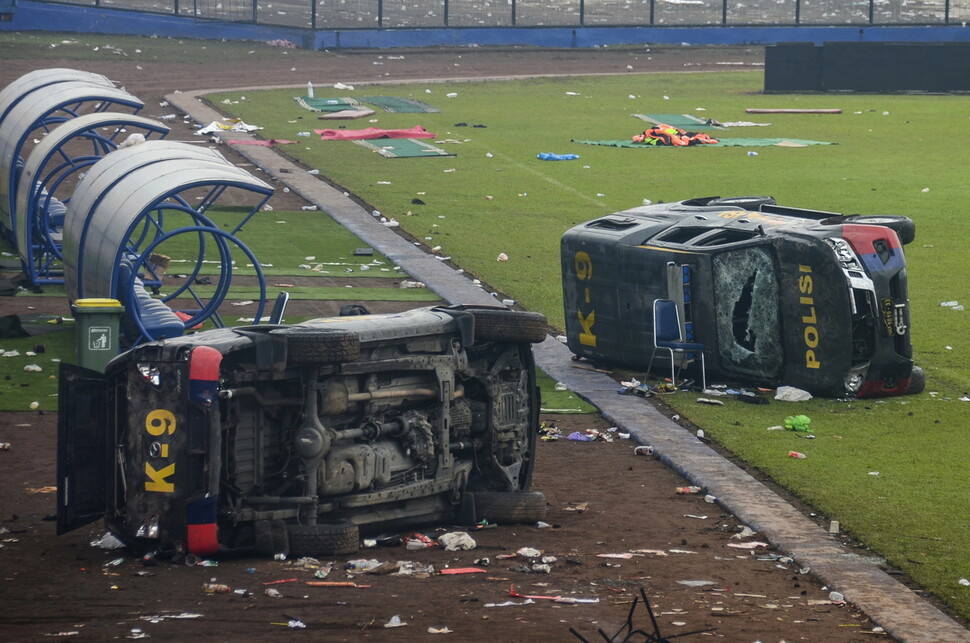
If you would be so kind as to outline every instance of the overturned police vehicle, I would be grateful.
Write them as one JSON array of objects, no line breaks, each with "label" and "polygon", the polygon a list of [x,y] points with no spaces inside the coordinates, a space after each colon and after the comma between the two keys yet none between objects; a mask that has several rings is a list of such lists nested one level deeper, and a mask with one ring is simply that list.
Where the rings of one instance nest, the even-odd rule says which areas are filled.
[{"label": "overturned police vehicle", "polygon": [[61,366],[58,471],[58,534],[105,517],[109,530],[135,551],[175,555],[230,553],[324,555],[356,552],[361,534],[434,521],[534,522],[545,513],[544,495],[529,491],[535,456],[539,403],[531,343],[543,341],[548,331],[542,314],[478,306],[437,306],[397,314],[341,316],[290,325],[263,325],[220,329],[139,345],[110,361],[103,374],[76,366]]},{"label": "overturned police vehicle", "polygon": [[[893,215],[849,215],[778,205],[772,197],[707,197],[666,204],[651,204],[604,216],[569,229],[560,240],[567,344],[578,357],[639,369],[665,365],[670,374],[673,354],[655,346],[672,343],[683,366],[706,371],[706,379],[769,387],[787,385],[828,397],[880,397],[922,392],[924,384],[923,370],[913,365],[907,277],[903,246],[915,238],[915,223],[908,217]],[[655,315],[662,303],[676,311],[677,332],[655,335]]]}]

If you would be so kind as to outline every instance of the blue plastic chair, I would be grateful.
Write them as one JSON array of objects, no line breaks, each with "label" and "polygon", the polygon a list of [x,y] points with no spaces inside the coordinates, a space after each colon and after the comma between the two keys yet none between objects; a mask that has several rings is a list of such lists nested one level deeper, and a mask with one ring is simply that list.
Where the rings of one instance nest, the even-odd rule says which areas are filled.
[{"label": "blue plastic chair", "polygon": [[701,363],[702,389],[706,389],[706,367],[704,355],[704,344],[696,342],[689,342],[684,340],[680,318],[679,311],[675,302],[669,299],[655,299],[653,307],[654,325],[653,323],[654,350],[651,355],[650,368],[652,368],[654,357],[658,349],[666,349],[670,353],[672,385],[676,387],[676,377],[675,354],[679,356],[682,364],[688,353],[699,354]]}]

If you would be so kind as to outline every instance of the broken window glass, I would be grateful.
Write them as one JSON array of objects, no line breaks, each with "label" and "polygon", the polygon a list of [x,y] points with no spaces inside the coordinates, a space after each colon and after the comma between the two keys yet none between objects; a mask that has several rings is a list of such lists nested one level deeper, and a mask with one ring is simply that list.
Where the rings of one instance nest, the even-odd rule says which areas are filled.
[{"label": "broken window glass", "polygon": [[715,319],[718,342],[718,352],[722,366],[726,371],[761,378],[771,378],[777,375],[782,364],[783,356],[781,345],[779,290],[775,266],[769,247],[753,247],[721,253],[713,257],[715,305]]}]

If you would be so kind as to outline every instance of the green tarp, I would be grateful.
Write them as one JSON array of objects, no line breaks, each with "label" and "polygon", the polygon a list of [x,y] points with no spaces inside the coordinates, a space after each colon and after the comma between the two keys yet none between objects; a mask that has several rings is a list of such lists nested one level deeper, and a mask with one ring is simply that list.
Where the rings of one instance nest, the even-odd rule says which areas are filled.
[{"label": "green tarp", "polygon": [[294,98],[303,108],[311,111],[322,112],[335,112],[358,109],[362,106],[359,101],[355,99],[346,97],[338,98],[312,97],[303,96]]},{"label": "green tarp", "polygon": [[370,140],[353,140],[354,143],[370,149],[387,158],[443,157],[456,155],[438,147],[417,139],[372,139]]},{"label": "green tarp", "polygon": [[363,97],[363,102],[379,107],[388,112],[395,113],[441,113],[438,109],[421,101],[408,98],[381,96]]}]

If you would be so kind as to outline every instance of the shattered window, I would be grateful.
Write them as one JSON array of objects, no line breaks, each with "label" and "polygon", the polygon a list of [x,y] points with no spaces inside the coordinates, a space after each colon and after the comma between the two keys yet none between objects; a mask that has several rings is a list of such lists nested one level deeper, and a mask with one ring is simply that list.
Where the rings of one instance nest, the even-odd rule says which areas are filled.
[{"label": "shattered window", "polygon": [[715,319],[718,341],[718,351],[722,366],[727,371],[757,377],[774,377],[780,369],[782,360],[778,278],[770,250],[766,247],[753,247],[719,254],[713,257],[715,305]]}]

